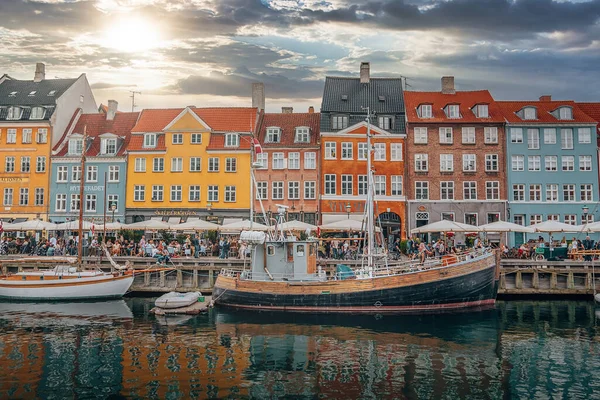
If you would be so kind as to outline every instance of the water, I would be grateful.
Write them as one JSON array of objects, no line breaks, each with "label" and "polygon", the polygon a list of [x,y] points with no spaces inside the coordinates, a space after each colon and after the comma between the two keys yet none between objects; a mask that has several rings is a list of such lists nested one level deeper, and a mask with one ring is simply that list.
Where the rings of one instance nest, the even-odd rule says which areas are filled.
[{"label": "water", "polygon": [[202,398],[311,399],[315,398],[360,399],[455,399],[459,398],[488,399],[513,398],[541,399],[552,398],[585,399],[600,398],[600,320],[600,313],[591,302],[500,302],[493,310],[471,313],[401,317],[311,316],[228,311],[216,308],[206,315],[159,319],[148,314],[152,300],[136,298],[100,303],[39,304],[0,303],[0,399],[17,398],[61,399],[66,398],[144,398],[173,399]]}]

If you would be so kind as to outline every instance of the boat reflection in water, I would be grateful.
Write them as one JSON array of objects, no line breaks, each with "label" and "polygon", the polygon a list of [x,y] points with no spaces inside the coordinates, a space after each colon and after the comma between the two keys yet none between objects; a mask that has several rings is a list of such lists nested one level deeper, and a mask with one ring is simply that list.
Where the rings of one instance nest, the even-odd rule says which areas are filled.
[{"label": "boat reflection in water", "polygon": [[0,307],[0,398],[105,398],[111,394],[132,398],[384,398],[593,398],[600,390],[600,382],[594,378],[600,367],[600,347],[595,310],[590,302],[500,302],[495,309],[477,313],[382,317],[331,315],[318,316],[275,313],[250,313],[216,309],[175,325],[163,325],[148,313],[153,301],[144,299],[127,299],[125,306],[133,312],[134,318],[121,317],[118,311],[111,317],[84,314],[65,316],[70,324],[37,323],[25,309]]}]

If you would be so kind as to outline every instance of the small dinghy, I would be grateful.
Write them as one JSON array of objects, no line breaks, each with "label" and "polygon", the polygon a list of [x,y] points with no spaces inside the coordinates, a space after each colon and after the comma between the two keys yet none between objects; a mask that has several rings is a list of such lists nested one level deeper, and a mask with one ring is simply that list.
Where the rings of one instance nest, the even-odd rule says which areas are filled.
[{"label": "small dinghy", "polygon": [[160,308],[165,309],[173,309],[185,307],[192,305],[193,303],[198,302],[200,297],[202,296],[200,292],[190,292],[184,293],[174,292],[170,292],[160,297],[155,301],[155,305]]}]

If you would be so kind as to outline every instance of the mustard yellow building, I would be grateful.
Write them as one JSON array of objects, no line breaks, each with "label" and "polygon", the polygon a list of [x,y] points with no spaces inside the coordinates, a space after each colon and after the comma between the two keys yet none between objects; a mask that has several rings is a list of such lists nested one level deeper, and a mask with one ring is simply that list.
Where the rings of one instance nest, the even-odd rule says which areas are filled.
[{"label": "mustard yellow building", "polygon": [[251,139],[257,116],[257,108],[200,108],[188,107],[183,109],[149,109],[143,110],[136,125],[133,129],[128,151],[126,207],[126,222],[130,223],[153,218],[163,219],[175,223],[192,218],[200,218],[222,223],[230,218],[248,218],[250,207],[250,189]]}]

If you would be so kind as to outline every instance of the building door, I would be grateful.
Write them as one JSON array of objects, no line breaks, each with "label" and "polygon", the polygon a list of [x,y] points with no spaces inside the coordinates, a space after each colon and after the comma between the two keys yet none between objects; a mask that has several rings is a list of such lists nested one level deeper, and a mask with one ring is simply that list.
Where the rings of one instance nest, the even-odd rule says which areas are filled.
[{"label": "building door", "polygon": [[[415,216],[416,226],[417,228],[425,225],[429,224],[429,213],[427,212],[417,212]],[[427,242],[428,240],[428,234],[418,234],[421,239],[421,240]]]},{"label": "building door", "polygon": [[[520,246],[523,242],[524,244],[524,234],[521,232],[515,232],[514,234],[515,242],[515,246]],[[524,225],[525,217],[525,216],[521,214],[516,214],[518,215],[514,215],[514,223],[520,225]]]},{"label": "building door", "polygon": [[398,214],[391,212],[384,212],[379,215],[376,222],[377,226],[380,226],[383,234],[387,241],[391,240],[391,241],[395,240],[395,237],[400,237],[401,233],[401,220]]}]

